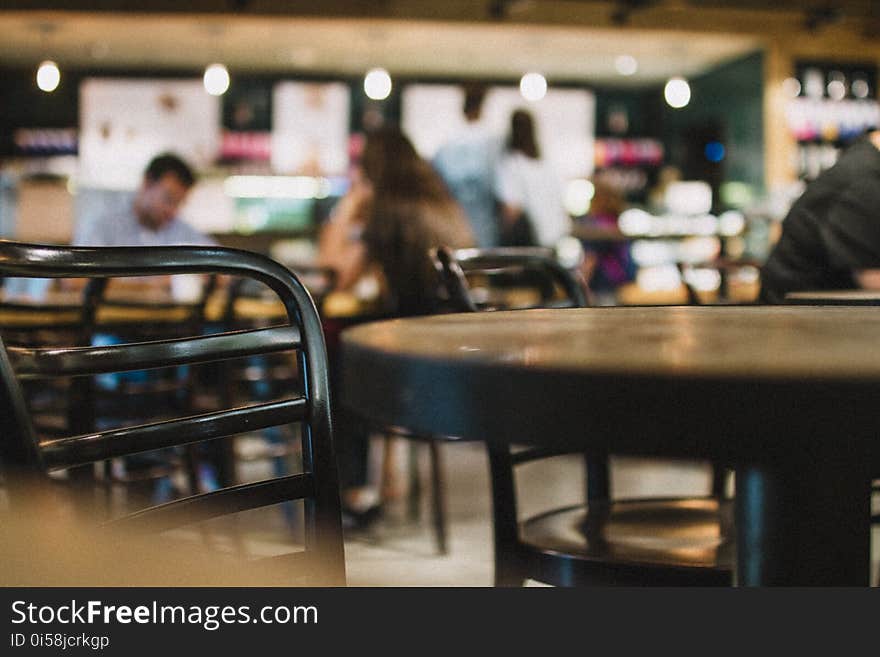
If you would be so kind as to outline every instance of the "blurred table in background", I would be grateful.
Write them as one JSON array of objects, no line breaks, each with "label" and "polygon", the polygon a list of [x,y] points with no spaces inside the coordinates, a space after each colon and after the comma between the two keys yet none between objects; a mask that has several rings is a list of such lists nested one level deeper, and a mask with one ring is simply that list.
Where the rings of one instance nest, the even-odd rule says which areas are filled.
[{"label": "blurred table in background", "polygon": [[785,303],[795,305],[834,305],[857,306],[880,306],[880,290],[852,289],[854,290],[825,290],[790,292],[785,297]]}]

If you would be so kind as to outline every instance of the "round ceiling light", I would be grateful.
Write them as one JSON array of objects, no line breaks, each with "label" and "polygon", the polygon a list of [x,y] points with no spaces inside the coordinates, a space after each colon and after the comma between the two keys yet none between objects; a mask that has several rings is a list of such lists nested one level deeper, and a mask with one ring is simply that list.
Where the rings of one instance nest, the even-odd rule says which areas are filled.
[{"label": "round ceiling light", "polygon": [[39,66],[36,75],[36,81],[38,88],[47,93],[54,91],[58,86],[60,82],[60,70],[55,62],[50,60],[45,60]]},{"label": "round ceiling light", "polygon": [[673,108],[679,109],[685,107],[690,102],[691,94],[691,90],[688,82],[683,77],[673,77],[667,81],[664,90],[664,96],[667,103]]},{"label": "round ceiling light", "polygon": [[364,91],[369,98],[375,100],[384,100],[390,95],[392,88],[392,82],[391,77],[387,70],[380,68],[374,68],[367,72],[364,79]]},{"label": "round ceiling light", "polygon": [[212,95],[217,96],[224,94],[228,89],[230,85],[230,77],[227,69],[223,64],[215,63],[206,67],[203,78],[204,87],[207,92]]},{"label": "round ceiling light", "polygon": [[523,98],[533,102],[541,100],[545,97],[547,90],[547,82],[545,77],[539,73],[532,72],[524,74],[520,81],[520,92]]}]

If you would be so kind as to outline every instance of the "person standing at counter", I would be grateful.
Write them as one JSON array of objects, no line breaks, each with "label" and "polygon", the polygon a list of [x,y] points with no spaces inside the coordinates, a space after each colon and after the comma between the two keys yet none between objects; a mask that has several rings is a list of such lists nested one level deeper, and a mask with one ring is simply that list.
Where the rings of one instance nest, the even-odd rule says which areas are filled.
[{"label": "person standing at counter", "polygon": [[813,181],[792,207],[783,222],[781,236],[762,268],[759,301],[774,304],[783,302],[786,294],[795,291],[866,288],[880,289],[880,147],[880,131],[875,130],[856,141],[841,156],[836,164]]},{"label": "person standing at counter", "polygon": [[469,220],[477,245],[482,248],[499,246],[499,229],[494,192],[497,165],[501,147],[500,140],[481,121],[482,106],[486,88],[477,84],[466,87],[463,108],[466,125],[439,149],[433,160],[433,165],[463,209]]},{"label": "person standing at counter", "polygon": [[502,224],[502,241],[505,246],[537,246],[554,247],[560,239],[571,232],[571,220],[564,207],[561,180],[541,156],[535,132],[534,120],[531,113],[523,109],[517,109],[511,116],[510,131],[506,150],[501,160],[497,179],[496,192],[501,205]]}]

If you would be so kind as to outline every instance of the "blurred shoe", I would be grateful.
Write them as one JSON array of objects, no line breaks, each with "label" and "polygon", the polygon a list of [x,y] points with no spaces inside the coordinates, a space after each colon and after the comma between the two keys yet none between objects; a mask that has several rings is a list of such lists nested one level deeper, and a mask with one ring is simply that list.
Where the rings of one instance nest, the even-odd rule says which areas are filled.
[{"label": "blurred shoe", "polygon": [[382,517],[382,506],[377,504],[363,509],[357,510],[347,507],[343,507],[342,512],[342,525],[344,530],[366,530]]}]

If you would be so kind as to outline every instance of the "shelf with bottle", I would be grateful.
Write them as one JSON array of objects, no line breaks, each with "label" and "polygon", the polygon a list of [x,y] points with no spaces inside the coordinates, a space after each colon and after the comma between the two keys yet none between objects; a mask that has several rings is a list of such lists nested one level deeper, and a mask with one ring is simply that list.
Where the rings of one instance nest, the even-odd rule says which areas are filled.
[{"label": "shelf with bottle", "polygon": [[664,155],[663,143],[658,140],[650,138],[596,138],[594,145],[594,160],[596,168],[640,166],[658,166],[663,163]]},{"label": "shelf with bottle", "polygon": [[786,113],[791,132],[799,142],[812,143],[830,143],[842,145],[857,137],[866,130],[880,124],[880,105],[877,101],[865,99],[850,99],[836,100],[824,98],[815,98],[799,97],[789,100]]},{"label": "shelf with bottle", "polygon": [[822,172],[835,164],[841,151],[866,131],[880,127],[880,103],[870,100],[841,100],[797,98],[791,101],[788,108],[788,116],[790,129],[797,142],[794,165],[800,179],[814,180]]},{"label": "shelf with bottle", "polygon": [[650,182],[651,172],[660,167],[664,161],[664,150],[662,142],[653,138],[637,137],[602,137],[596,139],[594,145],[595,178],[600,178],[613,187],[619,190],[629,198],[642,195]]},{"label": "shelf with bottle", "polygon": [[78,151],[78,130],[74,128],[22,128],[14,131],[13,136],[13,149],[14,155],[22,157],[42,157],[64,155],[76,155]]},{"label": "shelf with bottle", "polygon": [[783,83],[784,91],[789,97],[785,110],[789,129],[797,144],[793,165],[800,179],[810,181],[835,164],[841,151],[866,131],[880,127],[880,105],[875,98],[877,75],[876,66],[869,64],[842,64],[831,62],[799,62],[796,66],[796,77],[789,78]]}]

